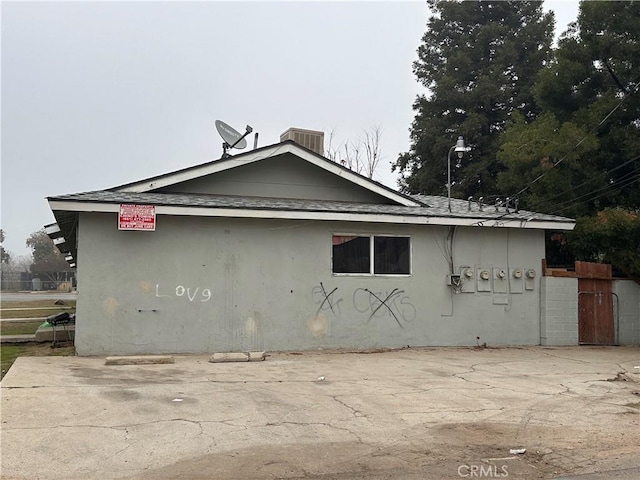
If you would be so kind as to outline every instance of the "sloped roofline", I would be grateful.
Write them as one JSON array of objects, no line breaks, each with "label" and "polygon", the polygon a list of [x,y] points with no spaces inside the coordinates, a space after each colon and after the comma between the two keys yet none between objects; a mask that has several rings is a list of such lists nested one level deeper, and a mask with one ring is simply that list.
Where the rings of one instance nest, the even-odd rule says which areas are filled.
[{"label": "sloped roofline", "polygon": [[[549,230],[573,230],[574,222],[567,222],[539,219],[534,216],[530,218],[513,218],[455,217],[443,215],[421,215],[416,211],[400,212],[385,212],[375,211],[353,212],[305,209],[221,207],[170,205],[154,204],[156,215],[162,215],[264,219],[327,221],[344,221],[358,223],[370,223],[416,225],[463,226],[482,228],[486,227]],[[77,212],[108,213],[119,213],[119,203],[110,202],[67,200],[49,198],[49,205],[58,221],[58,213],[67,215]]]},{"label": "sloped roofline", "polygon": [[290,153],[326,171],[339,176],[359,186],[399,204],[406,206],[429,206],[416,199],[398,192],[382,184],[357,173],[310,150],[290,140],[287,140],[279,143],[259,148],[248,152],[190,167],[111,188],[107,191],[119,192],[144,193],[155,191],[159,189],[249,164],[275,156]]}]

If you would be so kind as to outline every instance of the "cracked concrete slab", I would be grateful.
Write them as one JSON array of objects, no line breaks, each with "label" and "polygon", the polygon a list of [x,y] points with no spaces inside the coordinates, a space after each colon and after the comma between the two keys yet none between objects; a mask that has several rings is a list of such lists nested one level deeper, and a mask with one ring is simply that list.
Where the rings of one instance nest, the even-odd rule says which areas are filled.
[{"label": "cracked concrete slab", "polygon": [[[640,364],[640,348],[590,347],[564,348],[530,347],[495,349],[442,348],[402,350],[376,353],[313,352],[271,354],[265,362],[209,363],[208,356],[174,356],[174,364],[105,366],[103,357],[20,357],[1,382],[2,402],[2,479],[39,479],[302,478],[344,479],[421,478],[461,478],[484,472],[484,476],[516,478],[555,478],[565,475],[600,474],[632,471],[640,466],[640,386],[634,366]],[[510,448],[527,448],[525,455],[509,456]]]}]

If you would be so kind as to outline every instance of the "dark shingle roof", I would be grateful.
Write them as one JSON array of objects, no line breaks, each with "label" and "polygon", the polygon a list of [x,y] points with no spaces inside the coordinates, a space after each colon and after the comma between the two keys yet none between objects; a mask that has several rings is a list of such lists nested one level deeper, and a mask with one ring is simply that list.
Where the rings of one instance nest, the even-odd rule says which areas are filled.
[{"label": "dark shingle roof", "polygon": [[556,222],[573,222],[568,218],[525,211],[514,212],[512,208],[508,214],[503,206],[496,211],[494,206],[485,206],[481,212],[477,204],[472,203],[470,210],[468,201],[451,199],[452,212],[448,212],[448,199],[444,197],[421,195],[412,195],[413,198],[425,205],[420,207],[382,204],[278,198],[253,197],[201,194],[153,193],[154,192],[138,193],[103,190],[50,197],[49,200],[116,204],[127,203],[161,205],[169,206],[255,210],[297,211],[316,212],[334,212],[360,214],[384,214],[389,215],[488,219],[510,219],[528,221],[532,220]]}]

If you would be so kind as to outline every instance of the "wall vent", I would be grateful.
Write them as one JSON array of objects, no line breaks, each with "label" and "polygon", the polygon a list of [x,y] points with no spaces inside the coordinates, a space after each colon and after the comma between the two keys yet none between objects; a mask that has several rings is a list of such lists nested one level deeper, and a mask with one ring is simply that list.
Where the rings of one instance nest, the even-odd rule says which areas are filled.
[{"label": "wall vent", "polygon": [[290,128],[280,135],[280,141],[291,140],[308,149],[320,155],[324,156],[324,132],[320,131],[316,131],[297,128]]}]

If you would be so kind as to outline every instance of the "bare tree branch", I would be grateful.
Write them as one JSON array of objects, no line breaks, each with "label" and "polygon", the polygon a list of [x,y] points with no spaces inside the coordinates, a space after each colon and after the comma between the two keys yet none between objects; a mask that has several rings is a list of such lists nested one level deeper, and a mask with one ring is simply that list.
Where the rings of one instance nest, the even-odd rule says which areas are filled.
[{"label": "bare tree branch", "polygon": [[329,133],[327,144],[325,148],[325,157],[334,162],[338,162],[338,153],[342,145],[334,146],[335,136],[335,127],[332,127]]},{"label": "bare tree branch", "polygon": [[381,155],[381,147],[380,143],[382,134],[382,129],[381,125],[375,125],[368,130],[364,130],[364,138],[363,142],[366,158],[366,164],[365,175],[372,179],[379,163]]},{"label": "bare tree branch", "polygon": [[382,128],[379,124],[367,130],[363,130],[364,135],[357,142],[349,141],[335,145],[335,130],[333,127],[329,134],[327,145],[325,149],[325,155],[329,160],[340,163],[344,166],[362,175],[372,178],[379,164],[381,157],[381,144]]}]

